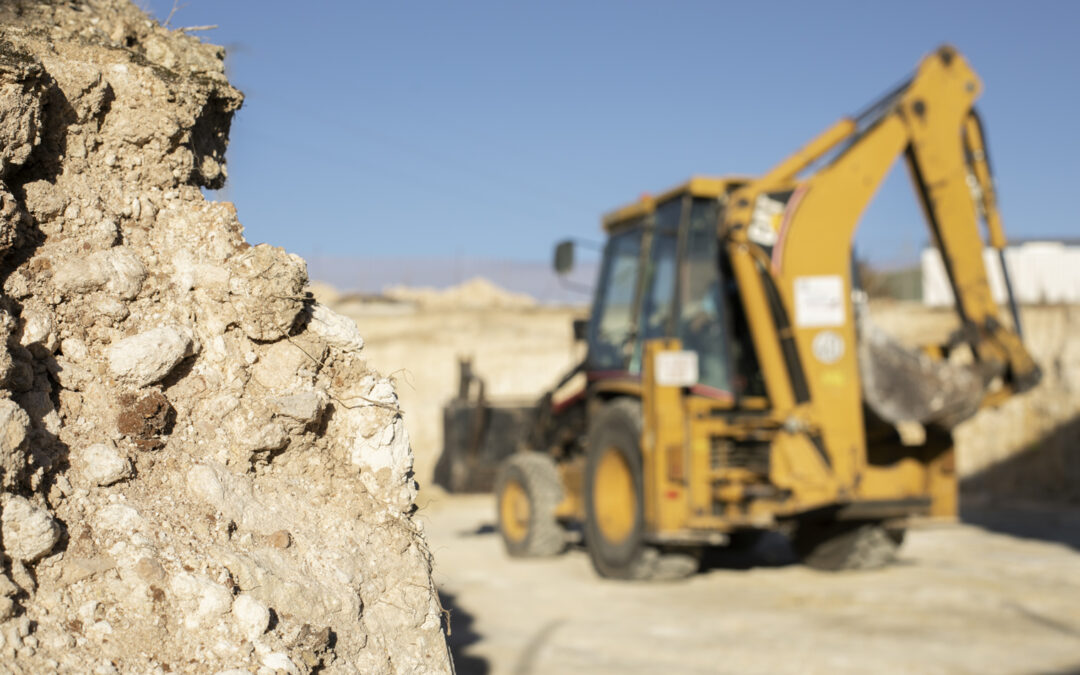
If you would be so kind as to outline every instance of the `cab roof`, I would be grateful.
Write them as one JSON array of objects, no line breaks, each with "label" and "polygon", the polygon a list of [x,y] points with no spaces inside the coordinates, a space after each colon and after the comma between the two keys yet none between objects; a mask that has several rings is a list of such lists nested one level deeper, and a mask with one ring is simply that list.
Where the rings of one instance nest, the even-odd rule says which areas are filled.
[{"label": "cab roof", "polygon": [[687,181],[663,192],[656,196],[645,193],[636,201],[606,213],[602,219],[602,225],[607,232],[632,219],[647,215],[653,212],[658,204],[677,196],[687,194],[697,197],[717,198],[748,182],[749,178],[737,176],[709,177],[705,176],[695,176]]}]

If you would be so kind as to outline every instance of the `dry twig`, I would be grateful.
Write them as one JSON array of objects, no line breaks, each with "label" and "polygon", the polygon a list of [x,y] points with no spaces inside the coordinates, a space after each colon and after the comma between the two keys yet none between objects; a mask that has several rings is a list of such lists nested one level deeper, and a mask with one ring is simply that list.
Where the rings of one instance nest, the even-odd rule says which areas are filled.
[{"label": "dry twig", "polygon": [[169,25],[175,14],[181,9],[187,5],[185,4],[180,4],[179,0],[174,0],[170,11],[164,22],[162,24],[163,27],[168,28]]}]

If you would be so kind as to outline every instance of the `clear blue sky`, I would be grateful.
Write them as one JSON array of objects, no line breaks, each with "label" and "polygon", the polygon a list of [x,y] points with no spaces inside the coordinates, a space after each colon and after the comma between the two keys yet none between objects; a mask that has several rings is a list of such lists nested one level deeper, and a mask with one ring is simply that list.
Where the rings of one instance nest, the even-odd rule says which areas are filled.
[{"label": "clear blue sky", "polygon": [[[232,127],[228,186],[218,197],[235,201],[250,240],[272,242],[304,256],[412,257],[457,256],[546,261],[554,241],[568,235],[598,237],[599,215],[648,191],[657,192],[697,173],[761,173],[843,114],[854,112],[907,75],[925,53],[948,41],[968,57],[986,85],[980,105],[987,127],[1007,232],[1011,236],[1080,235],[1075,196],[1080,179],[1080,2],[559,2],[309,2],[181,0],[171,26],[220,25],[198,35],[227,47],[230,80],[248,96]],[[858,242],[862,253],[881,263],[913,258],[927,237],[901,165],[897,167],[865,218]],[[143,0],[142,6],[163,21],[173,0]]]}]

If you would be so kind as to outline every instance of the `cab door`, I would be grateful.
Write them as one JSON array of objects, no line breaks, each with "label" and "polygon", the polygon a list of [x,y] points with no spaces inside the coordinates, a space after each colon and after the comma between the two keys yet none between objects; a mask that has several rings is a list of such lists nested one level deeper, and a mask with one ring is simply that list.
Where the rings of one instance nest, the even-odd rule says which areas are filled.
[{"label": "cab door", "polygon": [[719,205],[715,199],[684,197],[679,225],[666,231],[659,216],[650,248],[639,323],[640,340],[637,353],[643,354],[643,393],[646,512],[656,541],[687,536],[685,530],[724,530],[737,525],[727,501],[739,511],[745,502],[743,485],[758,485],[768,480],[770,449],[769,437],[746,428],[746,418],[755,419],[768,410],[763,383],[732,273],[717,233]]},{"label": "cab door", "polygon": [[675,329],[675,308],[677,299],[680,239],[680,228],[683,218],[683,210],[686,200],[680,196],[661,203],[657,206],[648,229],[648,249],[643,271],[643,288],[632,357],[628,369],[633,375],[640,375],[643,347],[647,341],[671,337]]},{"label": "cab door", "polygon": [[641,284],[640,276],[644,229],[639,218],[611,234],[606,246],[595,300],[588,330],[587,370],[591,378],[626,375],[636,342],[637,300]]}]

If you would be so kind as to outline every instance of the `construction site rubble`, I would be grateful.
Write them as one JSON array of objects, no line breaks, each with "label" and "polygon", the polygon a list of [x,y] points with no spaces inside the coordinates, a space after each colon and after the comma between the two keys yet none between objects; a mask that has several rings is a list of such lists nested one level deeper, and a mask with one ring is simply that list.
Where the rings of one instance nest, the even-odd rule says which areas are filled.
[{"label": "construction site rubble", "polygon": [[231,119],[243,98],[224,78],[224,51],[182,31],[163,28],[126,0],[0,4],[0,463],[0,661],[5,672],[142,672],[373,673],[450,671],[442,611],[431,579],[432,557],[416,521],[411,449],[392,383],[367,366],[356,324],[317,304],[306,292],[305,261],[274,246],[247,244],[232,204],[205,200],[200,188],[220,189],[227,177],[224,156]]}]

